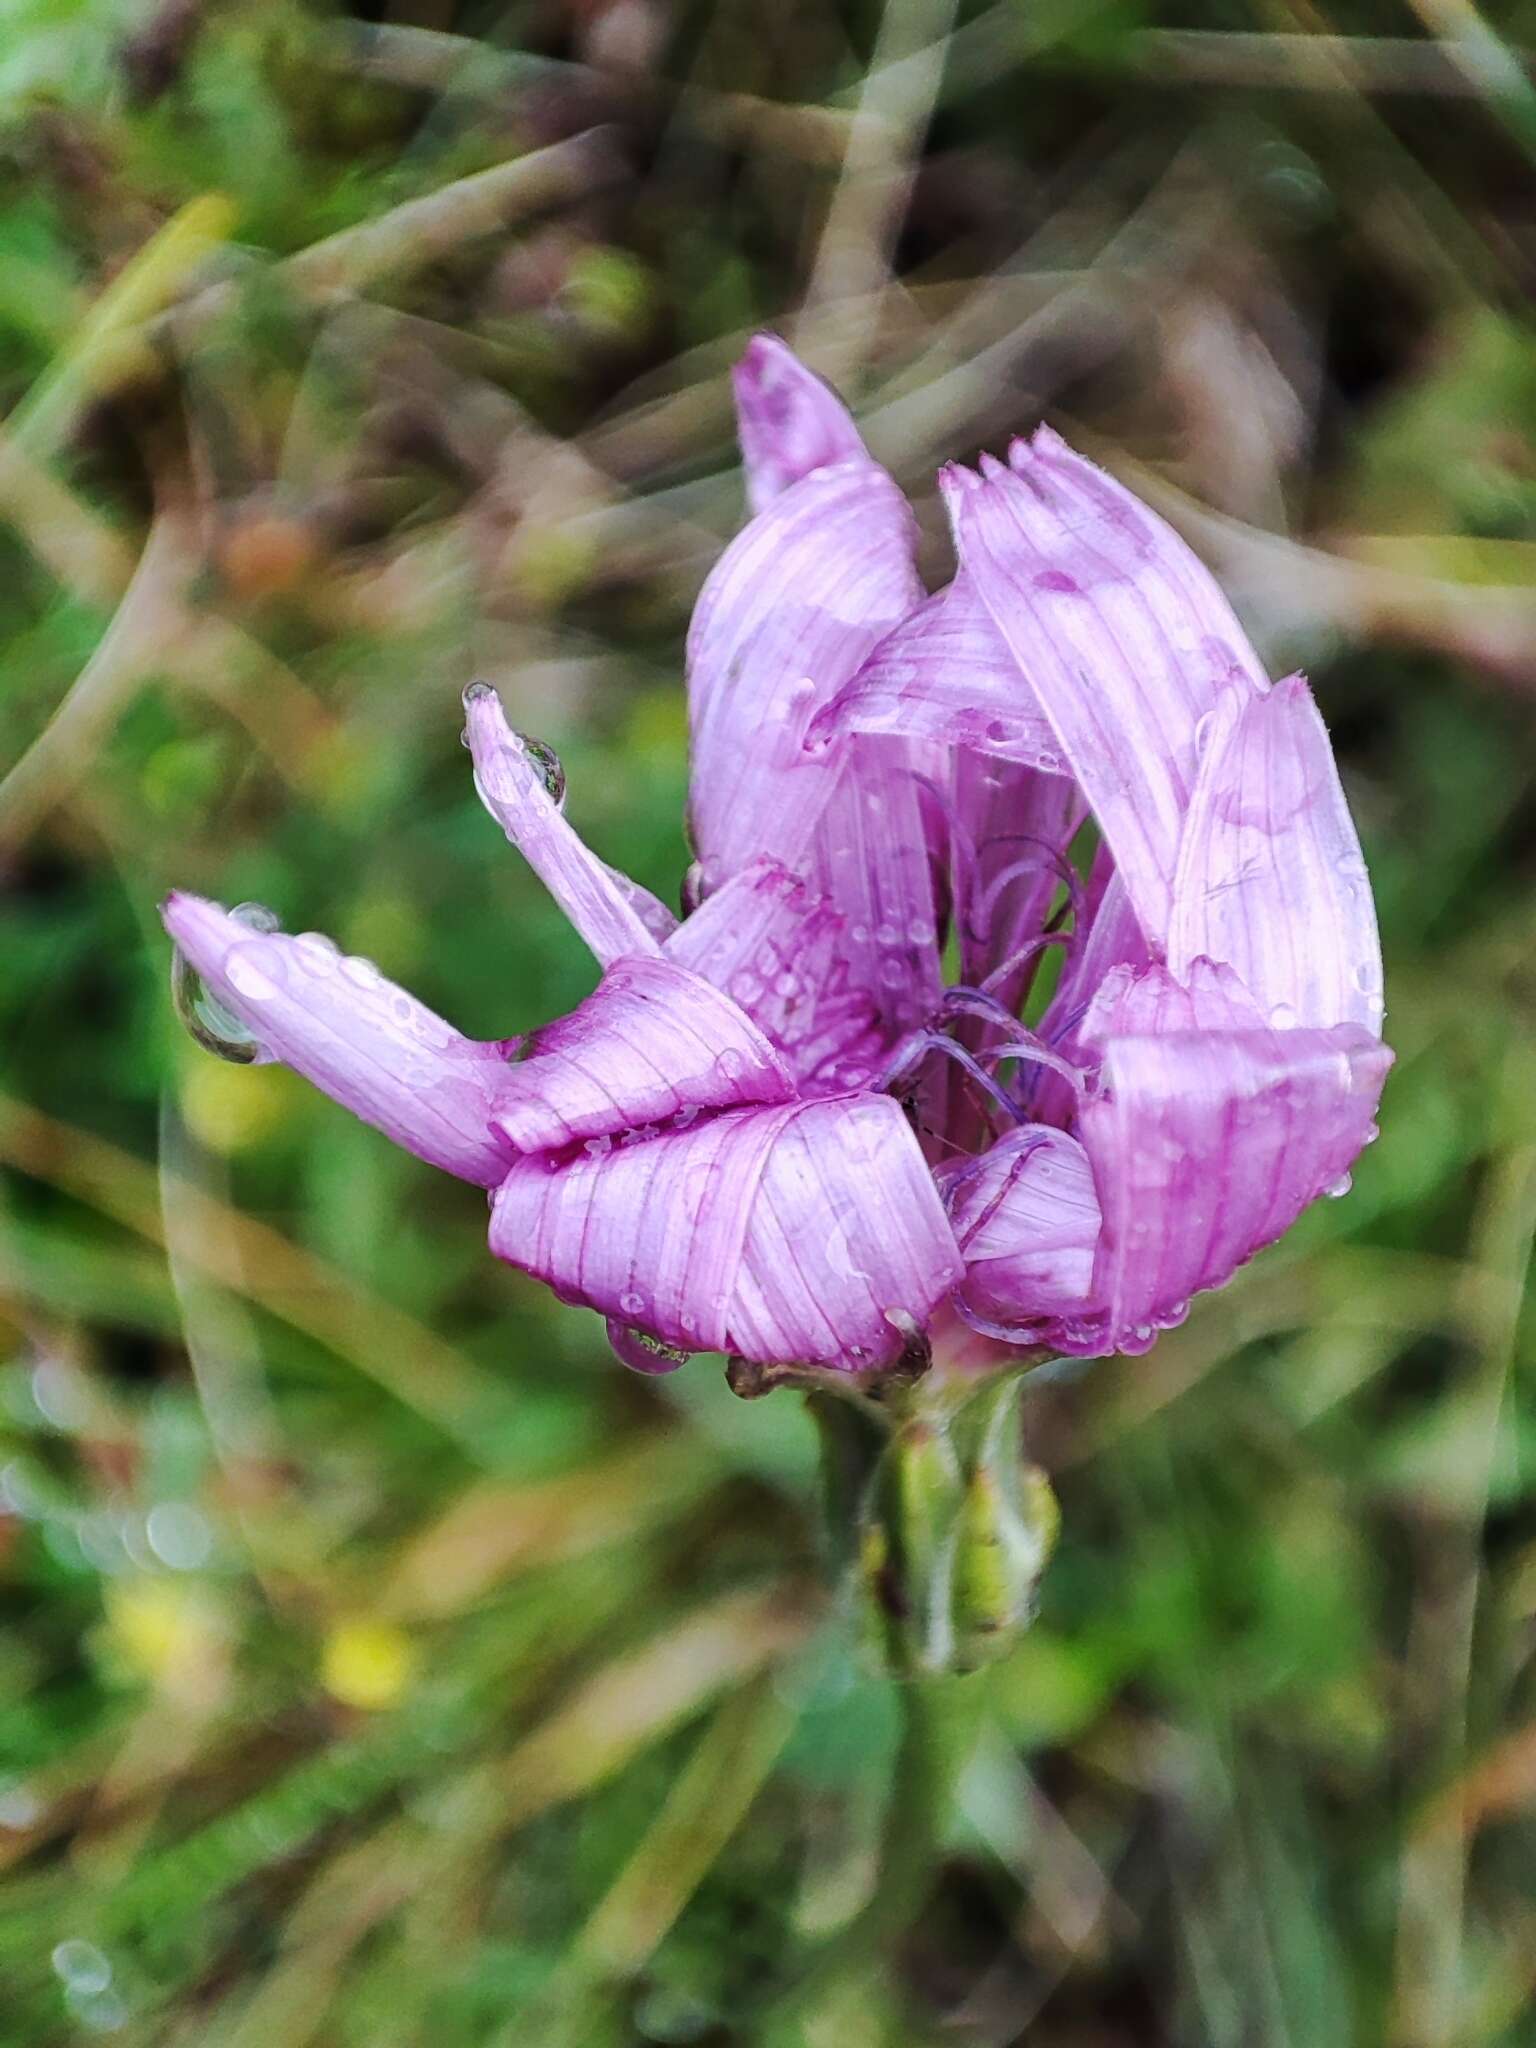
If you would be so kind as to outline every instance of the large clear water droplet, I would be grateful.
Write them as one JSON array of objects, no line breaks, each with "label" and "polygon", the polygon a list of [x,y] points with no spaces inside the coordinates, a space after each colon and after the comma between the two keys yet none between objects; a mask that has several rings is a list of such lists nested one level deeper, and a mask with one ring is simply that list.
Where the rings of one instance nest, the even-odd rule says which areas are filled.
[{"label": "large clear water droplet", "polygon": [[[263,1058],[263,1048],[256,1034],[205,988],[202,978],[178,947],[173,952],[172,975],[173,1002],[179,1018],[194,1040],[206,1051],[234,1064],[254,1064]],[[236,906],[229,914],[258,935],[280,930],[280,921],[275,913],[260,903],[248,902]]]},{"label": "large clear water droplet", "polygon": [[563,811],[565,805],[567,784],[565,771],[558,755],[547,743],[526,734],[517,734],[525,755],[538,774],[548,795],[557,808]]},{"label": "large clear water droplet", "polygon": [[627,1326],[611,1318],[607,1324],[607,1334],[611,1347],[622,1363],[634,1370],[647,1375],[658,1375],[673,1371],[688,1362],[689,1353],[666,1343],[637,1328]]}]

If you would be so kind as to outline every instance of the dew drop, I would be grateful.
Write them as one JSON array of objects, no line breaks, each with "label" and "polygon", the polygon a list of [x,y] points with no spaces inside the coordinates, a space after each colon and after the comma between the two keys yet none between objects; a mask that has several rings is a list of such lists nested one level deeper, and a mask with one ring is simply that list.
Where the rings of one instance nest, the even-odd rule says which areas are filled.
[{"label": "dew drop", "polygon": [[1292,1005],[1283,1001],[1271,1006],[1268,1017],[1270,1024],[1278,1028],[1286,1028],[1296,1025],[1297,1013]]},{"label": "dew drop", "polygon": [[1350,1192],[1352,1185],[1352,1177],[1350,1173],[1346,1172],[1324,1190],[1327,1199],[1340,1199]]},{"label": "dew drop", "polygon": [[56,1975],[74,1993],[87,1997],[103,1993],[112,1981],[112,1966],[103,1952],[93,1944],[81,1939],[72,1938],[58,1942],[51,1954],[51,1962]]},{"label": "dew drop", "polygon": [[538,774],[546,793],[557,808],[563,811],[565,805],[567,785],[565,770],[556,751],[543,741],[524,734],[518,734],[525,756]]},{"label": "dew drop", "polygon": [[362,956],[345,956],[340,962],[342,972],[355,986],[370,992],[379,987],[383,979],[381,972],[373,962]]},{"label": "dew drop", "polygon": [[[209,991],[196,970],[178,947],[172,956],[172,1003],[184,1027],[203,1049],[233,1064],[254,1064],[264,1056],[260,1038]],[[280,928],[276,914],[259,903],[249,902],[236,906],[229,915],[256,933],[272,933]],[[269,981],[252,999],[261,1000],[276,992]],[[240,989],[232,960],[229,969],[231,982]]]},{"label": "dew drop", "polygon": [[466,710],[476,703],[494,698],[495,692],[491,684],[481,678],[467,684],[461,695],[461,700]]}]

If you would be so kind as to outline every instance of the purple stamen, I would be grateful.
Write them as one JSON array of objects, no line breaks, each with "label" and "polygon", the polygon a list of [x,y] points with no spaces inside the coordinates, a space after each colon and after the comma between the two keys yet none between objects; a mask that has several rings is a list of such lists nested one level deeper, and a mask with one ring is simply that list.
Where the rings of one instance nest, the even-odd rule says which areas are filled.
[{"label": "purple stamen", "polygon": [[1020,968],[1028,963],[1047,947],[1059,944],[1070,952],[1077,935],[1073,932],[1051,932],[1036,936],[1009,956],[1004,962],[985,977],[980,985],[981,992],[990,995],[998,987],[1002,985]]},{"label": "purple stamen", "polygon": [[924,1058],[931,1052],[938,1052],[953,1060],[982,1089],[989,1100],[1004,1111],[1012,1125],[1022,1121],[1020,1106],[992,1075],[988,1075],[971,1053],[940,1031],[924,1031],[907,1042],[878,1085],[881,1092],[897,1092],[914,1080]]}]

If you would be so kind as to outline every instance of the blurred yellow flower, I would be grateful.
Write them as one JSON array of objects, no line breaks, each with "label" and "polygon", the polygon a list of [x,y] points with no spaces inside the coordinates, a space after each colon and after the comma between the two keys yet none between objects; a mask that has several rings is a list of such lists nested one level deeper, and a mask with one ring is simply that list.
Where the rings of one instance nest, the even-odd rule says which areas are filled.
[{"label": "blurred yellow flower", "polygon": [[327,1692],[347,1706],[379,1711],[395,1704],[404,1692],[416,1666],[416,1650],[405,1632],[390,1623],[356,1617],[336,1624],[327,1636],[322,1653],[321,1678]]},{"label": "blurred yellow flower", "polygon": [[223,1616],[211,1603],[205,1591],[181,1579],[148,1575],[107,1582],[104,1594],[105,1612],[104,1647],[111,1661],[133,1676],[188,1705],[208,1705],[221,1693],[228,1676],[228,1633]]}]

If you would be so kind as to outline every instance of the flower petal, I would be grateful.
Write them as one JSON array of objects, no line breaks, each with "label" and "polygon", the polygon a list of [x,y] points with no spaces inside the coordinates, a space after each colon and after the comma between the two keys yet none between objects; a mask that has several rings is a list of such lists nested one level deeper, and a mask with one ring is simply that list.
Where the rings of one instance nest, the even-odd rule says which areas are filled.
[{"label": "flower petal", "polygon": [[955,1299],[967,1318],[1015,1341],[1023,1341],[1026,1327],[1081,1320],[1089,1311],[1101,1216],[1090,1162],[1080,1143],[1060,1130],[1027,1125],[998,1141],[984,1154],[948,1178],[944,1192],[951,1223],[966,1264],[965,1280]]},{"label": "flower petal", "polygon": [[814,469],[865,455],[864,445],[846,407],[829,385],[806,368],[782,340],[768,333],[755,336],[732,372],[740,442],[751,509],[758,513],[784,490]]},{"label": "flower petal", "polygon": [[865,663],[813,720],[806,737],[812,749],[853,732],[902,736],[946,745],[976,748],[1059,775],[1064,771],[1060,742],[968,574],[963,570],[948,586],[928,598],[881,642]]},{"label": "flower petal", "polygon": [[951,465],[940,479],[951,512],[962,571],[969,576],[1057,737],[1064,760],[1097,815],[1147,939],[1160,947],[1168,929],[1174,868],[1196,767],[1196,727],[1227,690],[1263,687],[1262,673],[1230,608],[1203,566],[1169,527],[1043,428],[1030,446],[1015,445],[1012,470],[985,459],[983,477]]},{"label": "flower petal", "polygon": [[1348,1025],[1329,1030],[1207,1031],[1114,1038],[1104,1050],[1100,1095],[1083,1109],[1078,1132],[1092,1163],[1105,1226],[1092,1291],[1105,1304],[1107,1342],[1116,1349],[1145,1349],[1159,1326],[1178,1319],[1195,1291],[1220,1285],[1255,1251],[1277,1239],[1312,1200],[1340,1183],[1372,1132],[1372,1120],[1391,1055],[1371,1034]]},{"label": "flower petal", "polygon": [[505,1069],[495,1100],[494,1125],[520,1153],[551,1150],[709,1109],[793,1099],[795,1080],[766,1037],[730,998],[701,977],[670,961],[628,958],[613,963],[595,992],[568,1015],[535,1034],[522,1061]]},{"label": "flower petal", "polygon": [[1116,1037],[1151,1036],[1207,1030],[1217,1032],[1263,1031],[1268,1021],[1251,994],[1229,966],[1202,958],[1191,963],[1182,982],[1159,962],[1139,968],[1126,961],[1112,966],[1099,986],[1076,1035],[1077,1043],[1089,1053],[1099,1053]]},{"label": "flower petal", "polygon": [[961,1270],[936,1190],[896,1103],[865,1094],[735,1111],[597,1154],[521,1159],[512,1166],[495,1199],[490,1243],[497,1254],[627,1327],[682,1349],[731,1350],[759,1363],[812,1362],[855,1370],[890,1360],[903,1348],[902,1310],[922,1321]]},{"label": "flower petal", "polygon": [[694,771],[690,804],[692,832],[709,891],[760,855],[799,867],[837,782],[841,750],[810,759],[801,750],[809,719],[850,677],[885,633],[923,598],[913,565],[916,528],[902,495],[886,473],[867,460],[852,460],[812,472],[782,492],[738,536],[713,570],[698,601],[689,633],[689,685]]},{"label": "flower petal", "polygon": [[532,866],[602,965],[625,955],[656,956],[660,946],[635,900],[635,889],[589,851],[566,820],[519,736],[508,727],[497,694],[486,684],[475,684],[465,693],[466,735],[474,765],[476,785],[484,804]]},{"label": "flower petal", "polygon": [[932,1177],[899,1106],[890,1097],[866,1094],[823,1098],[793,1110],[769,1156],[750,1217],[731,1315],[732,1350],[757,1363],[799,1362],[863,1372],[894,1361],[963,1271]]},{"label": "flower petal", "polygon": [[550,1284],[561,1298],[598,1309],[617,1323],[684,1350],[728,1350],[730,1297],[740,1269],[747,1224],[767,1155],[792,1107],[730,1112],[675,1131],[563,1159],[553,1154],[519,1157],[511,1166],[495,1195],[489,1242],[494,1254]]},{"label": "flower petal", "polygon": [[773,861],[761,861],[736,873],[689,917],[667,943],[667,957],[727,991],[786,1059],[804,1093],[840,1092],[864,1083],[885,1063],[889,1040],[872,995],[851,976],[846,918],[799,876]]},{"label": "flower petal", "polygon": [[343,957],[319,934],[257,933],[212,902],[179,891],[168,897],[161,913],[168,932],[215,997],[255,1034],[265,1049],[412,1153],[462,1178],[489,1186],[500,1180],[513,1154],[510,1146],[489,1129],[492,1101],[506,1071],[504,1046],[465,1038],[364,960]]},{"label": "flower petal", "polygon": [[927,1017],[942,985],[934,880],[919,784],[908,747],[901,741],[859,736],[848,742],[840,780],[817,826],[807,866],[814,883],[847,920],[846,960],[850,982],[868,992],[889,1042]]},{"label": "flower petal", "polygon": [[1303,678],[1294,675],[1263,695],[1233,695],[1219,706],[1208,726],[1175,881],[1168,963],[1179,976],[1199,954],[1229,962],[1275,1024],[1329,1025],[1350,1022],[1379,1033],[1383,1017],[1381,956],[1369,880],[1325,728]]}]

